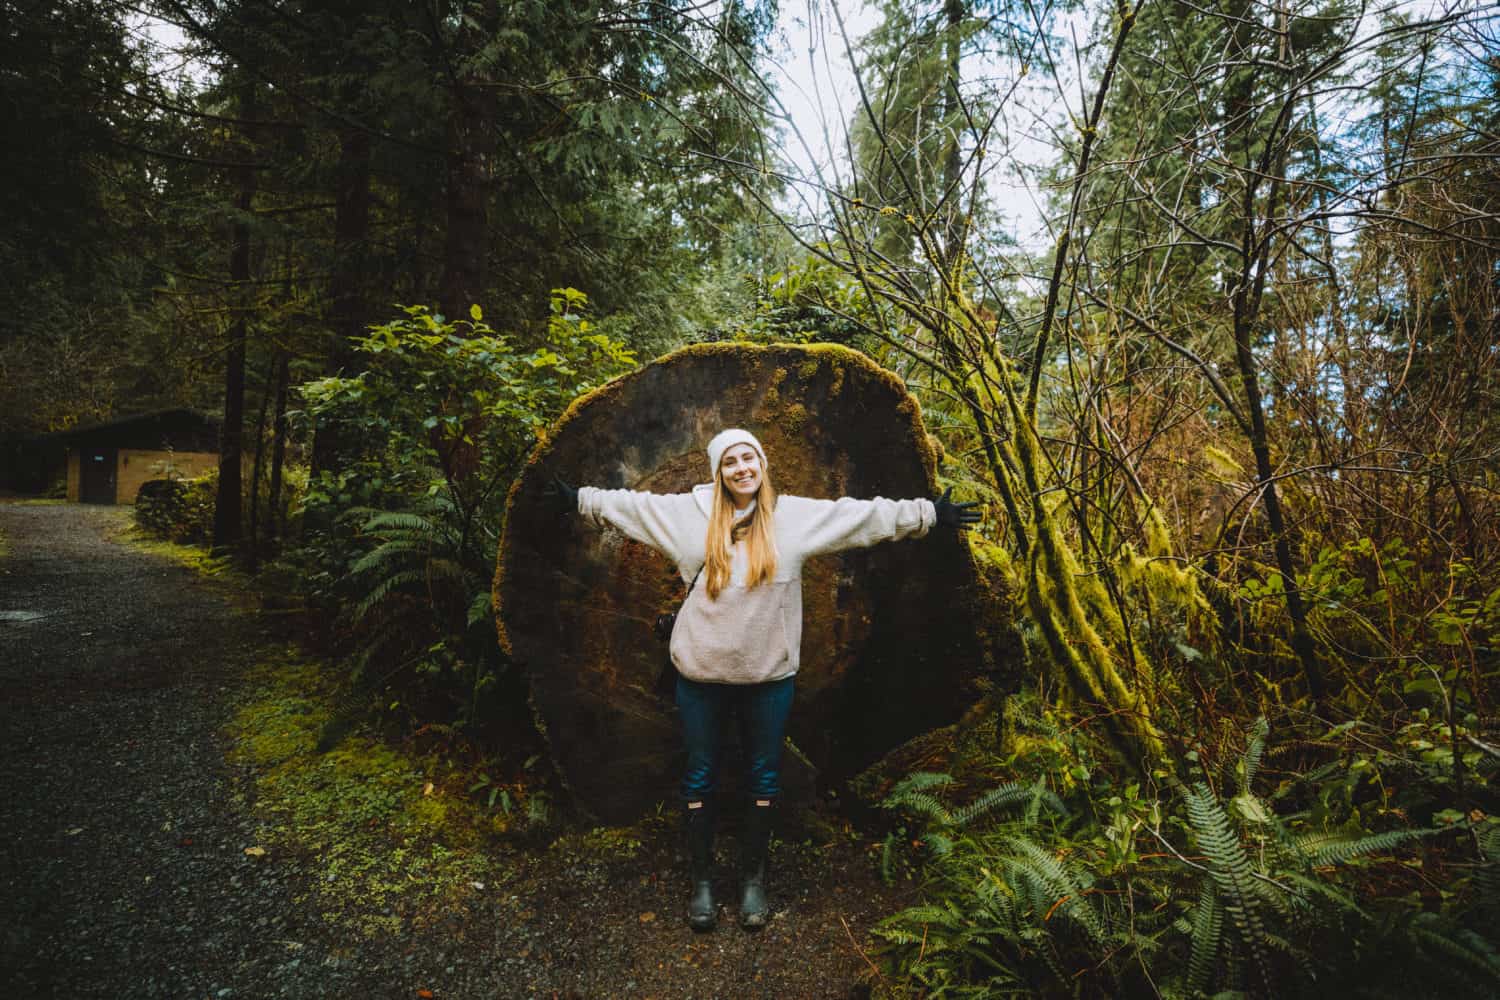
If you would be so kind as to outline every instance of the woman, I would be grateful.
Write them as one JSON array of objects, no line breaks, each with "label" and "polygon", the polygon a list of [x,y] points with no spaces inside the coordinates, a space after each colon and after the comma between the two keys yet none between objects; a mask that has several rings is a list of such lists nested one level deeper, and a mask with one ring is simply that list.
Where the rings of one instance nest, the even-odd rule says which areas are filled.
[{"label": "woman", "polygon": [[693,888],[689,903],[689,923],[696,930],[711,930],[718,920],[711,882],[715,793],[721,728],[729,712],[737,710],[742,724],[750,800],[742,837],[740,922],[747,930],[763,927],[770,911],[764,887],[772,808],[780,794],[780,769],[784,732],[793,697],[793,679],[799,667],[802,613],[801,568],[807,557],[926,534],[936,524],[960,530],[979,520],[972,503],[952,504],[946,492],[939,500],[820,500],[774,494],[764,449],[750,432],[732,428],[716,435],[707,446],[711,480],[688,493],[671,495],[570,486],[557,479],[552,488],[563,510],[582,514],[598,525],[608,524],[671,558],[690,587],[671,634],[670,654],[678,673],[676,696],[688,758],[682,784]]}]

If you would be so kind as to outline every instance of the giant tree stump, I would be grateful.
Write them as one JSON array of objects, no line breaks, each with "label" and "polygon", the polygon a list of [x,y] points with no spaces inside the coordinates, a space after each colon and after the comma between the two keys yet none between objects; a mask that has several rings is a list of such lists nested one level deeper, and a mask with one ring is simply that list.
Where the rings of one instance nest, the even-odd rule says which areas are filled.
[{"label": "giant tree stump", "polygon": [[[675,797],[681,758],[666,645],[653,636],[651,623],[680,604],[685,585],[666,558],[612,529],[599,531],[577,516],[558,515],[543,490],[553,473],[574,484],[673,493],[709,480],[705,445],[723,427],[744,426],[761,439],[777,492],[812,497],[933,496],[935,457],[913,401],[898,378],[853,351],[837,347],[733,345],[688,346],[577,400],[532,458],[513,489],[498,558],[495,594],[502,645],[530,672],[533,706],[561,774],[582,806],[605,822],[624,823]],[[941,530],[927,537],[810,560],[804,572],[804,632],[786,771],[787,795],[797,799],[852,775],[920,732],[954,721],[968,700],[964,682],[980,660],[974,568],[965,544]],[[736,769],[731,757],[722,772],[727,783]]]}]

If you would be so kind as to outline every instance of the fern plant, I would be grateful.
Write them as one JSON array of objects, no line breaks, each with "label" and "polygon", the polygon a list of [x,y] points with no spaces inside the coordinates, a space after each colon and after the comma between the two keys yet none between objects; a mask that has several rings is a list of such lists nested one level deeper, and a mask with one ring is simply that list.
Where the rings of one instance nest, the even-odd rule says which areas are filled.
[{"label": "fern plant", "polygon": [[[1465,923],[1412,909],[1371,910],[1361,867],[1407,849],[1437,832],[1429,830],[1298,829],[1255,792],[1270,730],[1262,718],[1250,727],[1237,760],[1225,761],[1216,788],[1206,780],[1179,787],[1176,797],[1136,811],[1137,823],[1106,825],[1104,810],[1051,808],[1052,824],[1030,822],[1013,807],[1045,799],[1033,784],[1008,783],[964,806],[948,801],[956,782],[949,775],[916,773],[896,786],[882,804],[905,813],[929,846],[927,903],[895,913],[876,927],[895,994],[978,996],[1024,991],[1041,995],[1110,996],[1315,995],[1333,988],[1338,994],[1380,996],[1398,982],[1412,995],[1427,995],[1426,984],[1482,995],[1500,990],[1500,967],[1490,938]],[[1128,862],[1105,867],[1104,834],[1146,837],[1161,850],[1115,852]],[[1474,878],[1476,890],[1494,882],[1500,835],[1486,829]],[[1412,976],[1380,971],[1392,956],[1416,968],[1424,988],[1412,990]]]},{"label": "fern plant", "polygon": [[460,722],[473,718],[480,695],[501,665],[490,628],[489,563],[482,534],[466,531],[464,513],[445,491],[437,491],[409,510],[385,511],[357,507],[346,515],[358,525],[360,536],[376,544],[351,564],[344,583],[350,594],[347,616],[356,643],[350,663],[351,692],[324,735],[324,745],[336,741],[346,727],[367,709],[368,697],[403,672],[426,681],[427,689],[450,691],[449,698],[462,698],[466,703],[458,714]]},{"label": "fern plant", "polygon": [[[881,808],[905,813],[926,826],[918,839],[935,855],[945,855],[953,850],[956,836],[965,828],[992,813],[1024,805],[1028,822],[1034,822],[1038,810],[1044,807],[1058,816],[1066,816],[1067,810],[1058,796],[1040,782],[1028,786],[1013,782],[1003,783],[962,806],[950,810],[934,795],[935,790],[950,786],[954,780],[951,775],[928,772],[915,772],[899,782],[880,803]],[[882,860],[882,874],[890,882],[895,833],[886,838]]]},{"label": "fern plant", "polygon": [[1069,812],[1059,797],[1039,781],[1030,785],[1013,782],[1004,783],[982,794],[961,807],[949,809],[933,794],[933,790],[950,786],[955,782],[951,775],[931,772],[916,772],[896,784],[880,804],[881,808],[904,811],[926,820],[936,827],[948,830],[963,828],[994,812],[1019,805],[1026,805],[1028,812],[1044,806],[1056,815],[1065,817]]}]

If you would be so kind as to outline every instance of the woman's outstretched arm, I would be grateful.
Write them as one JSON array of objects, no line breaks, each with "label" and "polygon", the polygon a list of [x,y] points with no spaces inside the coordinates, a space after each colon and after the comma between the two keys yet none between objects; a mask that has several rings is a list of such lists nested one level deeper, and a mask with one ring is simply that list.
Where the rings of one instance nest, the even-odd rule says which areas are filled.
[{"label": "woman's outstretched arm", "polygon": [[786,498],[794,502],[787,513],[797,519],[798,533],[804,553],[811,556],[926,535],[932,528],[965,530],[979,521],[980,515],[972,509],[977,504],[951,502],[951,488],[937,499],[891,500],[877,497],[871,500],[844,498],[835,501]]},{"label": "woman's outstretched arm", "polygon": [[932,501],[926,499],[892,500],[878,497],[868,500],[845,497],[837,500],[819,500],[797,497],[784,497],[777,509],[777,518],[786,516],[803,553],[812,556],[925,535],[936,524],[936,510]]},{"label": "woman's outstretched arm", "polygon": [[603,489],[585,486],[578,488],[576,495],[577,512],[596,526],[612,526],[633,539],[656,549],[676,562],[681,562],[696,537],[700,545],[704,523],[691,494],[660,494],[622,489]]}]

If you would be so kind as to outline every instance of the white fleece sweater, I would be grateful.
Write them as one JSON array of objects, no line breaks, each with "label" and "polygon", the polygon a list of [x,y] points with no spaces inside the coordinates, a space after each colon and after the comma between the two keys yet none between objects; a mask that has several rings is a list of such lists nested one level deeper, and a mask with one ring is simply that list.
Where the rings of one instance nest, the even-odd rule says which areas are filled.
[{"label": "white fleece sweater", "polygon": [[733,545],[730,584],[712,600],[699,573],[706,559],[706,537],[713,485],[700,483],[691,493],[664,495],[642,492],[581,487],[578,499],[579,512],[599,527],[608,524],[673,559],[685,583],[698,578],[678,615],[669,649],[678,671],[692,680],[726,683],[756,683],[789,677],[799,669],[802,620],[801,569],[808,557],[927,534],[935,522],[935,507],[930,500],[849,499],[825,500],[780,495],[775,508],[777,567],[772,583],[746,588],[747,558],[743,539]]}]

